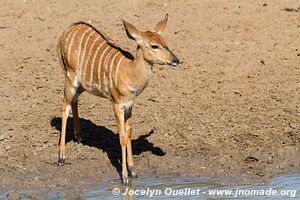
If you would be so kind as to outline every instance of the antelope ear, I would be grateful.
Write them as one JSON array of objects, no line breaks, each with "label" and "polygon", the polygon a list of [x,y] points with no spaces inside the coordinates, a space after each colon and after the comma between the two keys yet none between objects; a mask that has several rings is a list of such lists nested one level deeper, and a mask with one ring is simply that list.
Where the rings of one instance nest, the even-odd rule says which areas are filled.
[{"label": "antelope ear", "polygon": [[142,45],[143,44],[143,40],[141,39],[142,37],[141,38],[141,33],[135,26],[124,20],[122,20],[126,33],[129,39],[135,40],[139,45]]},{"label": "antelope ear", "polygon": [[170,15],[166,14],[164,19],[159,22],[153,30],[154,31],[159,34],[161,34],[164,30],[165,29],[167,24],[168,18],[168,16]]}]

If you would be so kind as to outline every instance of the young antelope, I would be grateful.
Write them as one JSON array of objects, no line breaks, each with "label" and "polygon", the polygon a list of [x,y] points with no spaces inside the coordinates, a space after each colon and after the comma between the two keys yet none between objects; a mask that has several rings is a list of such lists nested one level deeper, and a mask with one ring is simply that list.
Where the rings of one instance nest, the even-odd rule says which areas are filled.
[{"label": "young antelope", "polygon": [[128,170],[131,177],[137,177],[134,167],[134,163],[132,155],[131,136],[132,138],[131,128],[129,123],[132,113],[132,108],[135,98],[145,89],[149,82],[151,77],[154,64],[166,64],[174,67],[179,64],[179,60],[169,49],[165,41],[160,34],[165,29],[168,18],[168,14],[157,24],[153,30],[142,32],[130,23],[123,21],[126,32],[129,38],[135,40],[137,44],[137,49],[134,56],[122,49],[110,38],[105,34],[97,30],[89,24],[82,22],[72,24],[62,35],[59,40],[58,47],[59,55],[65,76],[64,95],[62,106],[62,121],[60,138],[59,157],[58,161],[59,165],[63,165],[65,160],[65,148],[66,126],[70,110],[72,109],[74,124],[74,133],[77,140],[81,141],[80,127],[78,113],[78,96],[85,91],[89,93],[109,99],[112,104],[116,120],[122,152],[122,180],[124,184],[128,184]]}]

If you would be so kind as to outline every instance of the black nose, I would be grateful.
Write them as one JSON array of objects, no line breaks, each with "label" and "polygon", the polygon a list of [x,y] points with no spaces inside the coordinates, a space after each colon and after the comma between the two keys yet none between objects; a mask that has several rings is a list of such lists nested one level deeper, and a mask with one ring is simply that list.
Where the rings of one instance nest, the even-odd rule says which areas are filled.
[{"label": "black nose", "polygon": [[171,62],[172,66],[177,66],[179,64],[179,60],[175,55],[172,60],[172,64]]}]

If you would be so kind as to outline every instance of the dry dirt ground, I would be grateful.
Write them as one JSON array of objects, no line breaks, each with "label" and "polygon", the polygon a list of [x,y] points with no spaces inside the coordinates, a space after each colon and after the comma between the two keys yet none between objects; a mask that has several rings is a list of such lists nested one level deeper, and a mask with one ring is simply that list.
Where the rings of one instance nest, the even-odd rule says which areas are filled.
[{"label": "dry dirt ground", "polygon": [[232,1],[189,0],[165,1],[151,0],[115,1],[27,0],[10,1],[0,0],[0,111],[0,188],[66,187],[75,183],[80,186],[82,180],[101,182],[104,178],[118,179],[120,166],[120,147],[112,109],[109,101],[85,93],[80,97],[79,110],[84,137],[83,145],[74,142],[72,120],[68,125],[67,164],[63,167],[58,167],[55,163],[57,159],[60,124],[60,107],[63,94],[63,76],[56,52],[57,39],[66,27],[79,20],[89,21],[97,28],[107,33],[130,51],[135,51],[135,43],[127,38],[121,22],[123,17],[144,31],[153,26],[168,12],[170,16],[167,28],[163,35],[168,41],[169,46],[183,62],[175,70],[165,66],[155,66],[153,77],[148,87],[137,100],[134,109],[133,123],[134,133],[133,145],[135,161],[139,175],[175,173],[202,176],[240,176],[244,178],[267,178],[273,175],[289,171],[300,172],[299,162],[300,118],[300,13],[298,0]]}]

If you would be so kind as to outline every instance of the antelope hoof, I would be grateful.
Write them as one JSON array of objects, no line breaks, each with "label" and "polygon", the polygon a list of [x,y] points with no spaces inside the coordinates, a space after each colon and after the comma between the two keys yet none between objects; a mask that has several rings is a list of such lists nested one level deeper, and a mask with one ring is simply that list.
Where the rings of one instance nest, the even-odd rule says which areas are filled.
[{"label": "antelope hoof", "polygon": [[129,185],[129,181],[128,177],[123,177],[122,179],[122,183],[124,186],[128,186]]},{"label": "antelope hoof", "polygon": [[64,156],[60,156],[58,160],[58,164],[59,166],[63,166],[65,163],[65,157]]},{"label": "antelope hoof", "polygon": [[134,168],[130,168],[129,166],[128,170],[129,172],[129,176],[132,178],[137,178],[138,176],[135,169]]}]

